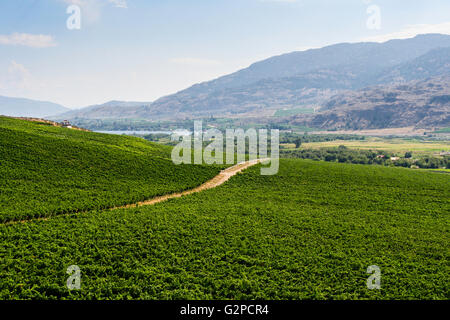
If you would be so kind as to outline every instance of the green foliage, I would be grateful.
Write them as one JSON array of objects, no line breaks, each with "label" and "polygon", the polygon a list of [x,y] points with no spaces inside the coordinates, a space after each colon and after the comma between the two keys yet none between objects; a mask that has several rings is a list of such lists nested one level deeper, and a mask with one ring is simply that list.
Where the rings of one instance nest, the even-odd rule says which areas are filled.
[{"label": "green foliage", "polygon": [[296,133],[280,133],[280,143],[293,143],[297,145],[297,142],[300,141],[300,145],[303,143],[319,142],[323,142],[341,140],[347,141],[348,140],[365,140],[365,137],[360,135],[340,134],[309,134],[305,133],[301,135]]},{"label": "green foliage", "polygon": [[394,161],[390,159],[395,154],[379,150],[376,151],[360,149],[351,149],[342,145],[336,148],[305,149],[297,150],[281,150],[280,155],[285,158],[294,158],[318,160],[323,160],[329,162],[334,162],[360,164],[370,164],[390,166],[409,167],[415,165],[424,169],[429,169],[446,168],[450,161],[450,157],[444,157],[440,158],[431,156],[423,156],[422,158],[414,160],[411,153],[406,153],[405,158]]},{"label": "green foliage", "polygon": [[30,218],[47,217],[64,213],[106,208],[137,202],[159,195],[180,191],[194,187],[211,178],[219,172],[220,168],[208,166],[191,166],[187,165],[175,166],[170,159],[171,148],[155,144],[133,137],[101,134],[49,126],[31,122],[0,117],[0,222]]},{"label": "green foliage", "polygon": [[[149,207],[58,216],[46,221],[0,226],[0,299],[43,299],[447,299],[449,295],[448,245],[449,241],[450,181],[447,176],[407,169],[281,159],[279,175],[262,177],[257,166],[233,178],[221,187]],[[69,291],[66,287],[66,268],[74,263],[81,268],[81,291]],[[370,264],[381,267],[381,290],[368,290],[366,286],[367,268]]]},{"label": "green foliage", "polygon": [[281,109],[276,111],[274,115],[276,117],[285,117],[300,114],[313,114],[314,112],[314,108],[295,108],[291,109]]},{"label": "green foliage", "polygon": [[134,131],[165,131],[183,128],[193,128],[193,120],[165,121],[155,121],[140,119],[83,119],[75,118],[70,121],[77,126],[97,131],[125,131],[129,130]]},{"label": "green foliage", "polygon": [[450,127],[445,127],[447,128],[442,128],[438,130],[433,132],[434,133],[450,133]]}]

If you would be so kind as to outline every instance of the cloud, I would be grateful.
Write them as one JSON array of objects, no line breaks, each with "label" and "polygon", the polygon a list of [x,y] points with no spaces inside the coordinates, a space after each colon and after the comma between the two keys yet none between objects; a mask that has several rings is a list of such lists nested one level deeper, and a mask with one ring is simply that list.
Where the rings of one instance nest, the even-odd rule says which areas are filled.
[{"label": "cloud", "polygon": [[4,91],[11,92],[15,93],[19,91],[22,92],[22,91],[30,89],[33,80],[30,71],[23,65],[15,61],[11,61],[7,68],[0,73],[0,88]]},{"label": "cloud", "polygon": [[18,88],[24,89],[29,87],[32,79],[31,73],[29,71],[24,65],[20,64],[15,61],[11,61],[11,63],[8,69],[8,80],[11,85]]},{"label": "cloud", "polygon": [[14,33],[10,35],[0,35],[0,45],[15,45],[32,47],[37,48],[43,48],[56,46],[56,42],[54,40],[52,36],[48,35],[36,34],[18,33]]},{"label": "cloud", "polygon": [[174,58],[169,61],[172,63],[188,66],[204,67],[211,66],[216,66],[221,64],[220,62],[216,60],[206,59],[197,58],[185,57],[182,57],[178,58]]},{"label": "cloud", "polygon": [[450,35],[450,22],[445,22],[440,24],[426,24],[408,25],[403,29],[399,31],[387,34],[373,36],[361,39],[362,41],[379,42],[384,42],[393,39],[403,39],[415,37],[416,35],[433,33],[448,34]]}]

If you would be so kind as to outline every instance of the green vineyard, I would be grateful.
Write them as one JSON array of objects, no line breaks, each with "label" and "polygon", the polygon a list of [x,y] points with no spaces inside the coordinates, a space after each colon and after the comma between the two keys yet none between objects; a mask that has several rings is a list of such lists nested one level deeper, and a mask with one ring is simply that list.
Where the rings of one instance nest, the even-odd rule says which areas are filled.
[{"label": "green vineyard", "polygon": [[131,137],[101,134],[56,127],[46,124],[0,117],[0,221],[4,222],[34,218],[48,217],[60,214],[107,208],[133,203],[160,195],[189,189],[210,179],[220,171],[220,167],[208,166],[191,166],[185,165],[175,166],[170,159],[171,148]]},{"label": "green vineyard", "polygon": [[[249,169],[220,187],[152,206],[112,211],[96,210],[87,213],[58,216],[45,221],[0,226],[1,260],[0,297],[4,299],[444,299],[449,297],[448,249],[450,218],[450,182],[447,175],[415,171],[407,169],[320,162],[294,159],[281,161],[279,175],[261,177],[258,166]],[[71,265],[80,266],[82,283],[81,290],[69,291],[66,286],[66,268]],[[367,267],[375,264],[381,268],[381,290],[367,290]]]}]

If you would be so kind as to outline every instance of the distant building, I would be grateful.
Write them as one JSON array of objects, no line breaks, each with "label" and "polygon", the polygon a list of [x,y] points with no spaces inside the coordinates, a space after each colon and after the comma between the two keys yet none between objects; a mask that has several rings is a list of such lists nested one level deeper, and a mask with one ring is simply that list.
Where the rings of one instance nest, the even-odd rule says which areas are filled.
[{"label": "distant building", "polygon": [[61,122],[62,127],[71,128],[72,128],[72,126],[68,120],[63,120],[62,124]]},{"label": "distant building", "polygon": [[442,156],[446,156],[450,155],[450,152],[446,151],[443,151],[442,153],[441,151],[439,155]]},{"label": "distant building", "polygon": [[385,155],[377,155],[377,158],[385,158]]},{"label": "distant building", "polygon": [[391,157],[390,160],[392,161],[396,161],[400,160],[400,157]]}]

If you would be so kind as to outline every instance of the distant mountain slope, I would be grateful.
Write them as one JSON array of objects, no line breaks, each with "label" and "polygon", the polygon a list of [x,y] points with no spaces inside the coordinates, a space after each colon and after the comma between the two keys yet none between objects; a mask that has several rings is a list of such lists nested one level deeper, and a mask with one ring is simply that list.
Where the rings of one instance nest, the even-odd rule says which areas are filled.
[{"label": "distant mountain slope", "polygon": [[385,85],[366,88],[359,91],[351,91],[335,96],[325,104],[325,111],[312,115],[292,116],[290,124],[305,125],[317,128],[328,129],[349,129],[354,130],[388,128],[415,126],[420,128],[443,127],[450,127],[450,76],[445,76],[393,85]]},{"label": "distant mountain slope", "polygon": [[68,111],[69,109],[58,104],[54,103],[20,98],[8,97],[0,96],[0,115],[12,116],[19,117],[37,117],[39,118],[49,116]]},{"label": "distant mountain slope", "polygon": [[[384,83],[380,73],[398,67],[423,55],[434,49],[444,47],[450,47],[450,36],[446,35],[430,34],[403,40],[393,40],[383,43],[369,43],[339,44],[317,49],[291,53],[275,57],[256,63],[245,69],[209,82],[199,84],[177,93],[157,100],[152,104],[149,116],[170,117],[178,116],[182,118],[199,116],[250,113],[267,114],[280,107],[294,107],[305,104],[319,104],[329,97],[330,90],[358,89],[373,84]],[[390,81],[391,77],[384,80]]]},{"label": "distant mountain slope", "polygon": [[369,86],[421,79],[433,76],[441,76],[449,74],[450,54],[450,35],[428,34],[402,40],[393,40],[383,43],[346,43],[328,46],[323,48],[291,53],[270,58],[254,64],[247,68],[215,80],[198,84],[172,95],[163,97],[152,103],[124,104],[120,102],[111,102],[104,105],[94,106],[74,111],[58,116],[58,119],[66,118],[70,120],[76,118],[93,119],[116,118],[135,118],[165,120],[174,120],[211,117],[271,117],[280,109],[290,109],[307,106],[321,107],[333,96],[351,90],[356,90]]},{"label": "distant mountain slope", "polygon": [[142,113],[146,111],[151,102],[136,102],[114,101],[110,101],[100,105],[96,105],[90,106],[80,109],[74,110],[53,116],[52,119],[60,120],[63,119],[86,118],[93,119],[118,118],[135,118],[139,117]]},{"label": "distant mountain slope", "polygon": [[450,75],[450,47],[440,48],[434,49],[423,55],[411,61],[406,62],[384,72],[380,73],[379,77],[377,80],[378,83],[386,83],[399,82],[423,79],[441,75]]},{"label": "distant mountain slope", "polygon": [[348,71],[352,70],[358,74],[365,73],[378,73],[382,68],[391,67],[416,58],[435,48],[444,47],[450,47],[450,35],[428,34],[420,35],[410,39],[392,40],[382,43],[342,43],[321,48],[298,52],[294,52],[273,57],[253,64],[247,68],[215,80],[192,86],[189,90],[195,93],[204,93],[220,89],[238,87],[248,85],[264,79],[277,79],[296,76],[309,73],[317,70],[343,68]]}]

